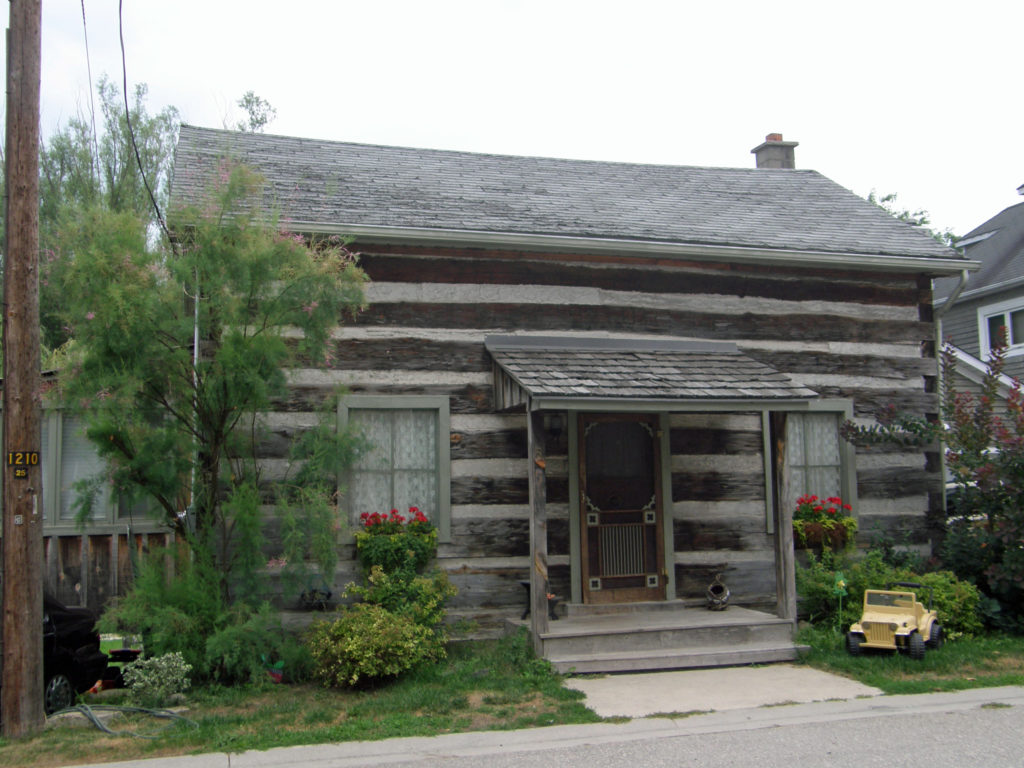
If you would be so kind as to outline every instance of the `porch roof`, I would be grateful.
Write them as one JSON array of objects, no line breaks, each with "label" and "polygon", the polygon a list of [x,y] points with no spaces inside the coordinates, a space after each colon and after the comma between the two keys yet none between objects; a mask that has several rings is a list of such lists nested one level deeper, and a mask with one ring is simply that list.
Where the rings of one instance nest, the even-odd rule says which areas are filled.
[{"label": "porch roof", "polygon": [[528,403],[536,410],[603,405],[626,409],[638,406],[671,408],[688,405],[808,402],[819,394],[790,380],[786,375],[739,352],[735,344],[655,338],[626,339],[620,338],[516,336],[487,336],[484,344],[494,361],[496,408],[505,411]]}]

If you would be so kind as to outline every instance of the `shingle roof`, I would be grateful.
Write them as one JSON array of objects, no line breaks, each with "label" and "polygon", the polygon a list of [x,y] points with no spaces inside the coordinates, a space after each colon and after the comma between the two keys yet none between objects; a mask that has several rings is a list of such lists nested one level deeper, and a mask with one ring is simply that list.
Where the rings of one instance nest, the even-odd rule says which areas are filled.
[{"label": "shingle roof", "polygon": [[667,166],[509,156],[356,144],[181,126],[171,190],[172,206],[201,204],[218,172],[221,158],[227,154],[257,169],[268,181],[267,197],[283,217],[309,228],[328,224],[333,230],[355,225],[520,235],[542,235],[664,243],[955,259],[957,254],[814,171]]},{"label": "shingle roof", "polygon": [[544,398],[683,401],[786,400],[816,398],[818,393],[797,384],[781,373],[740,353],[733,344],[662,339],[598,339],[587,337],[488,336],[484,344],[501,370],[529,395]]},{"label": "shingle roof", "polygon": [[[971,276],[965,290],[973,292],[1024,281],[1024,203],[1019,203],[1004,210],[961,238],[967,258],[981,262],[981,268]],[[957,285],[958,279],[935,280],[935,295],[937,299],[945,299]]]}]

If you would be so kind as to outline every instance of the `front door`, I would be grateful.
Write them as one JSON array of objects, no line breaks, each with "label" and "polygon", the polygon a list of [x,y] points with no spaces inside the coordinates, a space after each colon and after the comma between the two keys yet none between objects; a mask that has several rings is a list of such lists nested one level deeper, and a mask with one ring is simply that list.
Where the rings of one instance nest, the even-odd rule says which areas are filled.
[{"label": "front door", "polygon": [[629,602],[665,599],[667,575],[664,566],[663,531],[663,504],[660,473],[660,446],[658,417],[650,415],[616,415],[580,414],[579,419],[579,467],[582,584],[585,603]]}]

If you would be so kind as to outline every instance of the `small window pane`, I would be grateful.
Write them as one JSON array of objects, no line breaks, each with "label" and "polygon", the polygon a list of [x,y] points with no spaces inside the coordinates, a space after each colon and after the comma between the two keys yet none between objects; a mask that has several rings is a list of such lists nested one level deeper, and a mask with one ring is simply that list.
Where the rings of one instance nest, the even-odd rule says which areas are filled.
[{"label": "small window pane", "polygon": [[1024,344],[1024,310],[1020,310],[1010,313],[1010,344]]},{"label": "small window pane", "polygon": [[[73,520],[76,515],[75,504],[78,495],[73,485],[80,480],[89,479],[103,473],[105,466],[84,434],[82,422],[72,417],[65,416],[63,422],[61,453],[60,501],[59,506],[60,518],[66,521]],[[110,490],[105,485],[95,500],[93,519],[103,519],[110,505]]]},{"label": "small window pane", "polygon": [[395,507],[403,512],[413,506],[418,507],[430,520],[436,520],[437,479],[433,472],[414,472],[400,471],[395,473]]},{"label": "small window pane", "polygon": [[352,412],[350,419],[360,430],[368,445],[367,450],[361,454],[355,464],[356,470],[388,470],[391,466],[392,436],[392,414],[386,411],[374,410],[358,410]]},{"label": "small window pane", "polygon": [[1006,319],[1004,314],[992,315],[987,319],[989,344],[990,349],[994,349],[1004,343],[1007,331],[1006,326]]},{"label": "small window pane", "polygon": [[416,411],[399,411],[395,413],[395,433],[394,460],[395,468],[406,469],[433,469],[436,464],[436,418],[434,412],[418,410]]},{"label": "small window pane", "polygon": [[357,517],[364,512],[370,513],[377,512],[386,513],[392,508],[390,475],[385,473],[356,472],[353,477],[352,486],[349,490],[353,514]]}]

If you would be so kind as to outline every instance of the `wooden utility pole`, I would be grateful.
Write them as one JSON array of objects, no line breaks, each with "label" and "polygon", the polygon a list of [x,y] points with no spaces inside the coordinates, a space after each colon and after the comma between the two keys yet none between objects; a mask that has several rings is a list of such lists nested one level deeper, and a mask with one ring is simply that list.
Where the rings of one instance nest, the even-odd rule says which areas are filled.
[{"label": "wooden utility pole", "polygon": [[42,601],[43,539],[42,473],[40,463],[41,390],[38,279],[38,172],[41,36],[41,0],[11,0],[7,43],[6,202],[6,241],[4,249],[3,334],[3,612],[3,664],[0,703],[3,731],[5,737],[18,737],[39,730],[43,724]]}]

